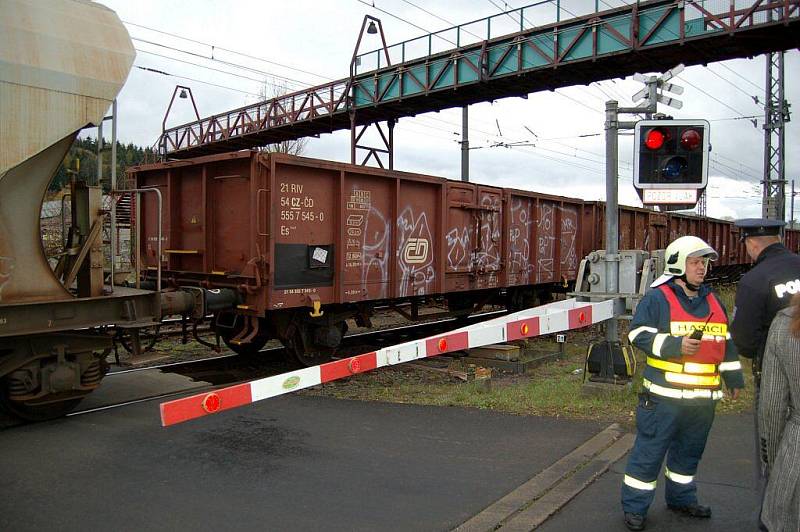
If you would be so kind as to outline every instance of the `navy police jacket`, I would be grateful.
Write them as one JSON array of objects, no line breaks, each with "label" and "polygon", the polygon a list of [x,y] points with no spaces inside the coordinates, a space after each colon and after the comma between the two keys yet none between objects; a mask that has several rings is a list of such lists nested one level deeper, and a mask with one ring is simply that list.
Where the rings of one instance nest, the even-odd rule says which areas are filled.
[{"label": "navy police jacket", "polygon": [[[681,347],[682,337],[670,334],[671,313],[669,303],[660,289],[649,290],[639,303],[630,326],[629,340],[637,347],[645,352],[652,361],[656,360],[676,363],[682,361]],[[643,386],[653,393],[669,398],[695,402],[722,398],[721,389],[714,390],[710,395],[707,390],[678,390],[674,384],[667,381],[664,371],[648,363],[644,370],[643,379]],[[701,285],[696,297],[689,298],[680,286],[671,280],[666,283],[666,287],[675,293],[678,301],[685,312],[701,320],[708,316],[710,309],[708,298],[712,291],[705,285]],[[744,388],[744,381],[736,346],[727,333],[724,361],[719,364],[719,373],[727,388]]]},{"label": "navy police jacket", "polygon": [[737,290],[733,321],[731,325],[731,333],[741,355],[747,358],[762,358],[767,334],[773,319],[779,310],[788,306],[793,295],[800,292],[800,256],[792,253],[778,242],[765,248],[756,260],[752,269],[741,278]]}]

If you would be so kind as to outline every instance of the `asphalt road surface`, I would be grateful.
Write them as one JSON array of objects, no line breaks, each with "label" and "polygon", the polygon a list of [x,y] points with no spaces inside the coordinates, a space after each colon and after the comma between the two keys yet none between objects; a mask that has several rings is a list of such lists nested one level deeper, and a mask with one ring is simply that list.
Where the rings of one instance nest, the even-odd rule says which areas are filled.
[{"label": "asphalt road surface", "polygon": [[485,411],[361,402],[296,396],[284,396],[167,429],[159,427],[157,403],[145,403],[47,423],[12,428],[0,433],[0,530],[132,530],[450,530],[519,485],[602,429],[603,424],[503,415]]},{"label": "asphalt road surface", "polygon": [[[476,410],[350,401],[316,397],[283,396],[166,429],[159,426],[157,401],[50,422],[11,428],[0,433],[0,530],[120,530],[327,530],[451,530],[536,475],[606,427],[607,423],[516,416]],[[754,503],[750,484],[752,476],[752,420],[748,416],[718,417],[700,473],[700,496],[715,507],[713,519],[694,523],[665,510],[660,489],[651,514],[649,530],[741,530],[754,528]],[[618,500],[624,458],[542,525],[542,530],[624,530]]]}]

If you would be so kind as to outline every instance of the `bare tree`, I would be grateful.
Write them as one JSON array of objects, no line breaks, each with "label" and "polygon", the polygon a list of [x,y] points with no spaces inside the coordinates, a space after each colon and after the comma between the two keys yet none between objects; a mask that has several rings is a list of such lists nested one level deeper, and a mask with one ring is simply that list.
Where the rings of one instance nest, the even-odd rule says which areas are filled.
[{"label": "bare tree", "polygon": [[[260,148],[259,151],[270,153],[281,153],[293,155],[302,155],[307,145],[308,141],[308,137],[303,137],[293,140],[288,140],[266,145]],[[285,82],[280,82],[274,79],[271,81],[265,80],[259,91],[259,94],[263,101],[274,99],[291,92]]]}]

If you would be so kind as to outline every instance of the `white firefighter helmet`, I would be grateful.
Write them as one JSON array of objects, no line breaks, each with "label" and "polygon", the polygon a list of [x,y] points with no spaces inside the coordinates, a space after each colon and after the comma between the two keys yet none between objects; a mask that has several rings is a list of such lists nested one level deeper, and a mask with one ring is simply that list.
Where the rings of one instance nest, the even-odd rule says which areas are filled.
[{"label": "white firefighter helmet", "polygon": [[708,244],[703,240],[694,236],[684,236],[678,238],[668,245],[665,251],[665,266],[664,273],[649,286],[654,288],[668,281],[674,277],[680,277],[685,274],[686,266],[686,259],[690,257],[708,257],[712,260],[716,260],[718,256],[717,252]]}]

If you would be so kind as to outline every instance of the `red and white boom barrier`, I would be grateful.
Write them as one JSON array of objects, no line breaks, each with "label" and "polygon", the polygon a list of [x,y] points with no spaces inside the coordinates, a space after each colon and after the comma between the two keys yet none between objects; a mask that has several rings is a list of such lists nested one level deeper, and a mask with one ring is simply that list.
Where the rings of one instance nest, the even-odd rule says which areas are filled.
[{"label": "red and white boom barrier", "polygon": [[162,426],[168,426],[227,410],[248,404],[379,368],[466,349],[517,340],[585,327],[613,318],[613,300],[589,303],[568,299],[506,315],[445,333],[384,348],[380,350],[257,380],[163,403],[160,407]]}]

